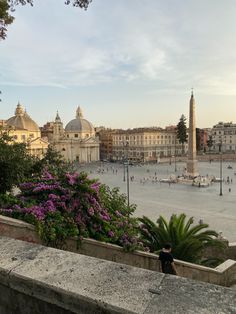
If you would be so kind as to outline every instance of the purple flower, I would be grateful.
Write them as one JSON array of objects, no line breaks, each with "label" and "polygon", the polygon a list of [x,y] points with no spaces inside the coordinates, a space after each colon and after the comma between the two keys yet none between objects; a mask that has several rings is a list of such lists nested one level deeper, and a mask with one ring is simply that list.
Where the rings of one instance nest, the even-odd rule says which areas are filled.
[{"label": "purple flower", "polygon": [[122,214],[117,210],[116,209],[115,213],[118,217],[122,217]]},{"label": "purple flower", "polygon": [[12,214],[13,210],[14,209],[8,208],[4,209],[0,209],[0,212],[3,213],[8,214]]},{"label": "purple flower", "polygon": [[19,211],[21,210],[21,207],[18,205],[14,205],[13,208],[14,210]]},{"label": "purple flower", "polygon": [[74,174],[67,173],[66,176],[67,180],[68,178],[68,182],[70,185],[74,185],[75,184],[77,179],[79,175],[76,171]]},{"label": "purple flower", "polygon": [[98,193],[99,192],[100,184],[101,183],[96,182],[92,184],[91,187],[92,189]]},{"label": "purple flower", "polygon": [[58,200],[60,197],[57,195],[52,193],[48,195],[48,198],[53,201]]},{"label": "purple flower", "polygon": [[44,203],[44,207],[47,211],[51,212],[55,212],[56,210],[56,208],[53,202],[51,201],[53,200],[49,200]]},{"label": "purple flower", "polygon": [[43,220],[45,216],[45,209],[43,207],[39,206],[33,206],[29,208],[23,208],[22,211],[28,214],[32,214],[33,215],[39,220]]},{"label": "purple flower", "polygon": [[44,170],[43,175],[44,179],[46,180],[50,180],[54,179],[54,178],[51,173],[50,173],[46,170]]},{"label": "purple flower", "polygon": [[91,216],[95,215],[94,214],[94,210],[91,206],[88,210],[88,214]]},{"label": "purple flower", "polygon": [[33,188],[35,185],[34,183],[30,182],[26,182],[24,183],[23,183],[19,185],[20,189],[25,190]]},{"label": "purple flower", "polygon": [[100,218],[105,221],[110,221],[111,219],[109,215],[107,214],[100,214]]},{"label": "purple flower", "polygon": [[110,230],[108,232],[108,236],[112,238],[113,236],[114,238],[114,232]]}]

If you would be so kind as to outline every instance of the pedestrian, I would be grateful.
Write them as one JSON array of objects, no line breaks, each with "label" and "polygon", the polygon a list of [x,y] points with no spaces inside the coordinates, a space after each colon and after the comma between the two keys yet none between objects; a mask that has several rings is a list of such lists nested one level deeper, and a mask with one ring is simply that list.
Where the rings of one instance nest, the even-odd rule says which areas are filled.
[{"label": "pedestrian", "polygon": [[160,268],[161,272],[168,274],[178,275],[177,274],[176,268],[175,266],[173,257],[171,253],[171,249],[172,249],[170,244],[165,244],[164,248],[161,251],[159,255],[160,264]]},{"label": "pedestrian", "polygon": [[231,192],[231,188],[229,188],[229,192]]}]

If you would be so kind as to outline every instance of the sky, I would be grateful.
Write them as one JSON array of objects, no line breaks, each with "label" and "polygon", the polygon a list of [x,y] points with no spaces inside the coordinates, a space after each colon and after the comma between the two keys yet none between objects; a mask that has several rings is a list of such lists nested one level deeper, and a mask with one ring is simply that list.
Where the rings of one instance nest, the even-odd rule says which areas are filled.
[{"label": "sky", "polygon": [[55,119],[57,109],[64,125],[74,118],[78,105],[83,109],[84,117],[95,125],[116,128],[128,128],[154,126],[162,127],[177,124],[182,113],[188,118],[191,89],[193,87],[196,104],[196,119],[198,127],[211,127],[221,121],[236,123],[236,0],[190,0],[186,1],[166,0],[93,0],[87,11],[64,4],[65,0],[34,0],[34,6],[18,6],[14,13],[15,21],[9,28],[7,40],[0,42],[0,88],[2,92],[0,106],[0,119],[7,119],[13,115],[18,101],[26,108],[27,112],[40,126]]}]

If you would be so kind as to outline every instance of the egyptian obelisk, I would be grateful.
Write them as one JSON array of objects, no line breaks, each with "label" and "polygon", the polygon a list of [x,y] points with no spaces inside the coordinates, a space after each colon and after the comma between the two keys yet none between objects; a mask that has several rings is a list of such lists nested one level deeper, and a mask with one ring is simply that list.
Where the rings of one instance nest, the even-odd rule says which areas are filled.
[{"label": "egyptian obelisk", "polygon": [[193,92],[192,92],[190,100],[189,117],[189,125],[188,144],[188,151],[187,170],[187,176],[193,178],[197,176],[198,176],[197,166],[196,151],[196,129],[195,110],[195,101],[194,97]]}]

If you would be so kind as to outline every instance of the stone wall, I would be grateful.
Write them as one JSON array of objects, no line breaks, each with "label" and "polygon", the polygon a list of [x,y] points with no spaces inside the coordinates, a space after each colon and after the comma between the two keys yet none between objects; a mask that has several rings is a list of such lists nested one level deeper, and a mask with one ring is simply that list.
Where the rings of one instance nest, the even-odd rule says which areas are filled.
[{"label": "stone wall", "polygon": [[236,290],[194,281],[176,276],[168,275],[82,255],[4,237],[0,237],[0,314],[39,314],[43,313],[58,314],[137,314],[176,313],[236,313]]},{"label": "stone wall", "polygon": [[[77,253],[98,258],[129,265],[153,271],[159,271],[159,265],[158,256],[155,254],[139,251],[131,252],[133,253],[126,252],[120,247],[116,245],[101,242],[91,239],[84,239],[79,247],[76,238],[67,240],[66,250]],[[176,267],[179,275],[180,276],[223,286],[230,286],[236,282],[236,261],[232,260],[228,260],[214,269],[186,262],[178,260],[175,260]],[[0,216],[0,235],[31,242],[40,243],[40,240],[34,230],[33,226],[24,222],[3,216]],[[232,246],[231,249],[232,257],[235,248],[236,250],[236,246]]]},{"label": "stone wall", "polygon": [[227,251],[227,257],[230,259],[236,260],[236,242],[232,242],[234,243],[229,243]]}]

